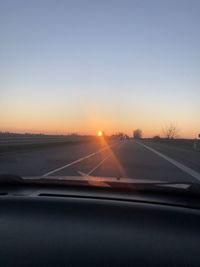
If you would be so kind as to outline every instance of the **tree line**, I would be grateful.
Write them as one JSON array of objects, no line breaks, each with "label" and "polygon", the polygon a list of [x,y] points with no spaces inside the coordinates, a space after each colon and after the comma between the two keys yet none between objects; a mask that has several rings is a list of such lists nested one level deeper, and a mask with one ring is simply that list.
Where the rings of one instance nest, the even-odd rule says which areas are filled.
[{"label": "tree line", "polygon": [[[162,128],[163,136],[163,138],[170,139],[175,139],[179,137],[179,134],[180,130],[177,125],[178,124],[172,123],[169,124]],[[133,138],[136,139],[141,139],[143,135],[143,134],[142,130],[138,128],[139,129],[134,130],[133,133]],[[156,135],[152,138],[155,139],[159,139],[162,138],[158,135]]]}]

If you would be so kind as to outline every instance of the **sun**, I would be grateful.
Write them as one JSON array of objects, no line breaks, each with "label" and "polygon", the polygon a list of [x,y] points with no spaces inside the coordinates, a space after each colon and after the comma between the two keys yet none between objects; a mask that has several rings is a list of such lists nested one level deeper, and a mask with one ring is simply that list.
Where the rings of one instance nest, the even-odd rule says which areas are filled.
[{"label": "sun", "polygon": [[98,136],[100,136],[100,138],[103,134],[103,132],[102,131],[98,131]]}]

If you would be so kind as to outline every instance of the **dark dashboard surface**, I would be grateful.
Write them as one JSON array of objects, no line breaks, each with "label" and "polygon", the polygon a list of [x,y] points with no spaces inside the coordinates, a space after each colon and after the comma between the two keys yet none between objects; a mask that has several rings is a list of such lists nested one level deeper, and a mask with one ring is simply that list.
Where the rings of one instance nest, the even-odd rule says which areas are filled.
[{"label": "dark dashboard surface", "polygon": [[75,190],[71,188],[64,190],[59,196],[59,190],[37,188],[33,190],[24,188],[23,190],[10,190],[10,194],[1,193],[0,200],[0,235],[1,239],[0,256],[0,266],[7,266],[200,266],[199,244],[200,240],[200,212],[199,208],[183,207],[178,205],[162,204],[160,200],[156,204],[156,199],[151,201],[142,197],[130,200],[112,198],[101,197],[102,195],[94,192],[90,197],[82,191]]}]

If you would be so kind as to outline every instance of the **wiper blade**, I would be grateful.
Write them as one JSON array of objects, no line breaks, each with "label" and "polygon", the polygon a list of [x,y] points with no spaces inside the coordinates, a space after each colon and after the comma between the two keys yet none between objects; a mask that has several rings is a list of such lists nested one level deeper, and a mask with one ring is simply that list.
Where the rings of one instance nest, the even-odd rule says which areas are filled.
[{"label": "wiper blade", "polygon": [[160,182],[162,183],[147,184],[143,185],[141,184],[137,185],[137,190],[142,191],[146,191],[150,190],[151,191],[164,192],[169,194],[174,193],[187,194],[192,195],[196,195],[200,196],[200,183],[186,182]]},{"label": "wiper blade", "polygon": [[17,175],[9,174],[1,174],[0,177],[0,185],[19,185],[24,184],[24,179],[21,177]]},{"label": "wiper blade", "polygon": [[[130,182],[131,179],[129,178],[129,182],[126,181],[127,179],[120,178],[122,179],[111,179],[108,181],[111,190],[118,189],[122,191],[142,192],[149,193],[156,193],[160,192],[161,193],[183,193],[195,195],[200,195],[200,183],[180,182],[168,182],[164,181],[150,182],[139,182],[138,178],[136,182]],[[63,177],[44,177],[28,177],[23,178],[17,175],[9,174],[0,174],[0,186],[13,186],[34,185],[38,185],[67,186],[80,186],[85,185],[90,187],[94,187],[87,183],[87,180],[83,179],[77,179],[80,177],[72,177],[68,180],[63,179]],[[101,182],[95,186],[98,187],[102,187]]]}]

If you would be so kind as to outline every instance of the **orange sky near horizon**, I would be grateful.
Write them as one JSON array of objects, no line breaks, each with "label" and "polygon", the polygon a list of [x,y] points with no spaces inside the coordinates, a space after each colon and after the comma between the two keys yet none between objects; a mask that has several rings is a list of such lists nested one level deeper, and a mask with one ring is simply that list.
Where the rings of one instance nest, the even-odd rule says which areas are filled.
[{"label": "orange sky near horizon", "polygon": [[98,112],[94,110],[86,116],[82,116],[71,114],[71,117],[61,115],[49,110],[42,113],[28,109],[20,110],[18,109],[2,116],[2,111],[0,117],[0,131],[5,131],[21,133],[33,133],[56,134],[67,134],[76,133],[86,135],[96,135],[100,130],[105,132],[108,135],[114,134],[118,132],[123,132],[131,136],[133,132],[133,130],[138,128],[142,129],[144,137],[151,137],[155,135],[163,136],[163,128],[170,123],[175,123],[180,130],[179,136],[183,138],[195,138],[200,130],[195,120],[191,121],[191,120],[186,121],[180,119],[179,122],[171,120],[165,120],[165,124],[163,119],[157,115],[157,120],[151,120],[152,112],[151,114],[144,114],[137,118],[137,116],[126,116],[125,114],[117,116],[104,112]]},{"label": "orange sky near horizon", "polygon": [[98,99],[91,103],[88,100],[73,98],[67,101],[61,101],[55,102],[51,94],[45,100],[40,98],[38,93],[37,97],[29,97],[25,95],[23,99],[19,96],[11,98],[9,103],[5,102],[0,99],[0,131],[6,131],[24,133],[24,132],[33,133],[58,134],[67,134],[74,133],[90,135],[96,135],[99,130],[103,131],[108,135],[114,134],[118,132],[123,132],[131,136],[134,129],[140,128],[143,132],[143,137],[151,137],[155,135],[163,136],[162,128],[171,123],[175,123],[180,130],[179,136],[183,138],[195,138],[200,132],[200,123],[198,125],[197,106],[193,106],[189,113],[188,109],[184,108],[185,103],[177,109],[171,105],[169,109],[165,102],[155,104],[152,99],[150,103],[145,100],[143,101],[133,101],[134,105],[131,105],[131,95],[126,100],[121,97],[121,101],[115,101],[110,104],[109,98]]}]

